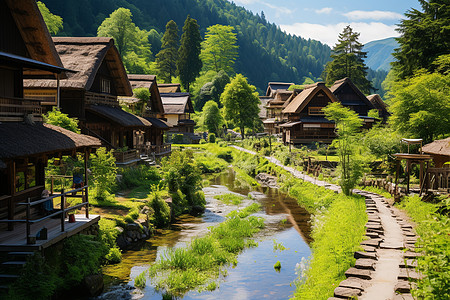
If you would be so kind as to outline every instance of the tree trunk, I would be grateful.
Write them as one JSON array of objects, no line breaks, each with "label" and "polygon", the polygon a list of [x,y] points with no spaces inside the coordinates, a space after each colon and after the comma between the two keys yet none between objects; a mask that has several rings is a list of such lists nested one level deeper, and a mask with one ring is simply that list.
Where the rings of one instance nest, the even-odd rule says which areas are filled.
[{"label": "tree trunk", "polygon": [[242,140],[243,139],[246,137],[244,135],[245,127],[241,126],[243,127],[240,127]]}]

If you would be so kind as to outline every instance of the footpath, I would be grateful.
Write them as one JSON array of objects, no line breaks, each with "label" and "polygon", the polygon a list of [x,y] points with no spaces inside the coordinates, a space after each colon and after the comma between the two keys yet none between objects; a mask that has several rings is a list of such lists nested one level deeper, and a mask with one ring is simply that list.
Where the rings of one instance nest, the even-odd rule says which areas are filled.
[{"label": "footpath", "polygon": [[[398,300],[403,299],[407,300],[414,299],[410,293],[420,276],[415,270],[419,254],[413,251],[417,237],[412,226],[403,216],[404,214],[391,205],[390,200],[377,194],[359,190],[353,190],[354,194],[359,194],[365,198],[368,221],[366,225],[366,238],[361,244],[363,251],[355,252],[354,256],[356,260],[355,266],[345,272],[347,279],[341,282],[334,292],[334,296],[327,300],[350,299],[373,300]],[[301,172],[291,167],[284,166],[281,162],[272,157],[265,157],[269,161],[291,173],[295,177],[337,192],[341,191],[339,186],[322,181]],[[258,153],[236,146],[231,146],[236,149],[254,155]]]}]

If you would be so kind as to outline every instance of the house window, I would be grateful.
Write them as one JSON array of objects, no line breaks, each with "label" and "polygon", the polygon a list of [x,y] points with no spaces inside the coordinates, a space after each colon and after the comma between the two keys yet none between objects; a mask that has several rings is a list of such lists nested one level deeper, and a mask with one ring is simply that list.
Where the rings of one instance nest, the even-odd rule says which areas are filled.
[{"label": "house window", "polygon": [[36,186],[36,169],[34,165],[32,164],[28,164],[28,166],[22,167],[16,169],[16,192],[24,191],[26,189]]},{"label": "house window", "polygon": [[110,85],[110,80],[103,78],[101,80],[101,91],[102,93],[106,93],[110,94],[111,90]]},{"label": "house window", "polygon": [[326,114],[322,111],[322,107],[309,107],[308,113],[309,115],[318,116],[322,116]]}]

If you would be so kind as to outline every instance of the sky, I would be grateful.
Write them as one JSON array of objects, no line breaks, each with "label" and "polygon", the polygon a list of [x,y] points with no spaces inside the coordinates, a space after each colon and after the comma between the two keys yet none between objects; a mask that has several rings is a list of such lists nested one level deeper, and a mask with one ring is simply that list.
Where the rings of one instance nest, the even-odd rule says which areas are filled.
[{"label": "sky", "polygon": [[400,20],[404,18],[404,13],[411,8],[421,9],[418,0],[311,0],[233,0],[237,5],[242,6],[255,13],[259,13],[263,11],[267,20],[280,26],[283,31],[308,39],[309,38],[317,40],[327,44],[332,47],[336,44],[338,35],[348,25],[352,26],[353,30],[360,33],[359,41],[364,44],[371,41],[383,39],[390,37],[396,37],[400,35],[395,29]]}]

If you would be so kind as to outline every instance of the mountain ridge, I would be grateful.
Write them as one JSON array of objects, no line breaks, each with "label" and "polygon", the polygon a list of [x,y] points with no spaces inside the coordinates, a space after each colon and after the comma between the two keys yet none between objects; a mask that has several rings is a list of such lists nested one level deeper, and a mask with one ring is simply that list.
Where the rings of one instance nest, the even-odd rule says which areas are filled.
[{"label": "mountain ridge", "polygon": [[380,70],[389,71],[391,67],[390,68],[390,63],[395,60],[392,54],[395,48],[398,48],[398,44],[394,37],[369,42],[363,46],[363,51],[367,52],[367,57],[365,60],[366,66],[376,71]]}]

